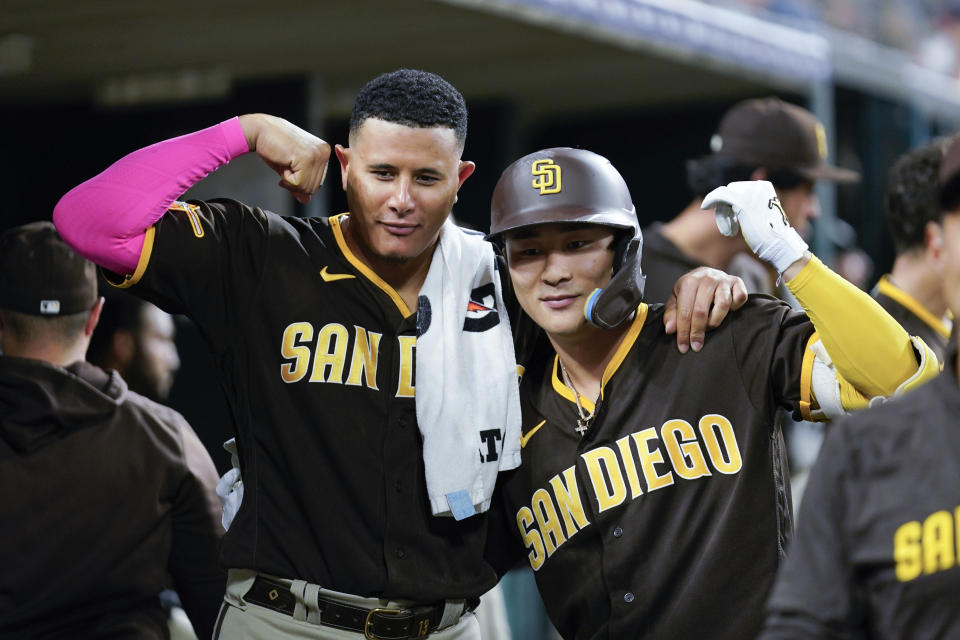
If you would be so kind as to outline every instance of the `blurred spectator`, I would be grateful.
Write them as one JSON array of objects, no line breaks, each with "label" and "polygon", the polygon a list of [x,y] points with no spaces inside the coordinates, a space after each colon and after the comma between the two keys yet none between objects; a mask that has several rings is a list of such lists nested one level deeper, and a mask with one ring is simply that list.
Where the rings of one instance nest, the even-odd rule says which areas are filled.
[{"label": "blurred spectator", "polygon": [[97,330],[92,337],[88,354],[88,360],[104,369],[115,369],[133,390],[155,401],[163,401],[167,399],[180,363],[175,340],[175,326],[172,316],[153,305],[125,293],[114,293],[106,300]]},{"label": "blurred spectator", "polygon": [[883,45],[901,50],[920,64],[940,73],[952,76],[960,75],[958,60],[960,56],[960,0],[707,0],[708,3],[742,11],[803,28],[819,24],[855,34]]},{"label": "blurred spectator", "polygon": [[923,40],[918,49],[917,56],[919,63],[937,72],[956,77],[958,73],[958,55],[960,55],[960,2],[952,0],[939,10],[933,23],[933,29],[929,36]]}]

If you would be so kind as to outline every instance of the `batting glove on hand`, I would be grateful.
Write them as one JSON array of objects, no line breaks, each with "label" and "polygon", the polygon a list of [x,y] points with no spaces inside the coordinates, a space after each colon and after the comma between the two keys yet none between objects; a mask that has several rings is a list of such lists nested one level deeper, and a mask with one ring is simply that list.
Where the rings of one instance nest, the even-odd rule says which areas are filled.
[{"label": "batting glove on hand", "polygon": [[792,264],[802,258],[808,246],[795,230],[789,225],[772,184],[767,181],[743,181],[716,188],[707,195],[701,205],[704,210],[715,206],[715,218],[719,231],[726,236],[735,236],[740,229],[746,242],[756,256],[769,263],[781,274]]}]

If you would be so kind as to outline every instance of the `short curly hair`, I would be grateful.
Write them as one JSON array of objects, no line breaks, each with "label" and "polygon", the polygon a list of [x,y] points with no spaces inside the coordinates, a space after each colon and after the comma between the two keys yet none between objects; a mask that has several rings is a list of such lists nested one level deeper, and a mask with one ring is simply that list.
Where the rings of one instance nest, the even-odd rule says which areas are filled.
[{"label": "short curly hair", "polygon": [[939,199],[938,175],[948,140],[944,138],[937,138],[919,148],[910,151],[901,156],[888,171],[885,199],[885,215],[897,255],[923,247],[925,242],[925,227],[927,222],[939,222],[942,216]]},{"label": "short curly hair", "polygon": [[374,118],[406,126],[427,128],[440,126],[453,129],[459,144],[462,149],[467,133],[467,108],[463,97],[457,89],[437,74],[420,70],[401,69],[378,76],[367,83],[356,97],[351,115],[349,129],[352,136],[367,118]]}]

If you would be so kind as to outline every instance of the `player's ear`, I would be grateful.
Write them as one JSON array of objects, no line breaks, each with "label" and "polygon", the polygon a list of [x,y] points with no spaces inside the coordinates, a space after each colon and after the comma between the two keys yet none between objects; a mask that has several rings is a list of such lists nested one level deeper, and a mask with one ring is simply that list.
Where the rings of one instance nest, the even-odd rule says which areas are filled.
[{"label": "player's ear", "polygon": [[85,324],[84,332],[87,337],[91,336],[100,318],[103,306],[105,302],[105,298],[101,296],[97,298],[89,313],[88,317]]},{"label": "player's ear", "polygon": [[470,161],[464,161],[460,160],[458,168],[458,190],[466,180],[468,178],[474,173],[476,166],[474,162]]},{"label": "player's ear", "polygon": [[926,223],[924,230],[924,239],[925,253],[928,261],[938,273],[942,264],[943,234],[941,225],[936,222],[930,221]]},{"label": "player's ear", "polygon": [[349,163],[350,149],[339,144],[338,144],[335,147],[335,151],[340,164],[342,187],[346,192],[347,186],[347,168]]}]

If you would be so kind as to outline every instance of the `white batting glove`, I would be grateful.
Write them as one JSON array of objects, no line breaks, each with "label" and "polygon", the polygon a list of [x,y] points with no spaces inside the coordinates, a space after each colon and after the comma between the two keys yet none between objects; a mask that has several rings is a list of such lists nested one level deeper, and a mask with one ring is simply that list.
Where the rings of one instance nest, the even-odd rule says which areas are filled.
[{"label": "white batting glove", "polygon": [[808,246],[795,230],[790,226],[777,197],[774,187],[769,181],[753,181],[733,182],[715,189],[708,194],[701,205],[704,210],[715,206],[715,218],[719,231],[726,236],[734,236],[740,230],[746,242],[756,256],[769,263],[781,274],[792,264],[802,258]]}]

